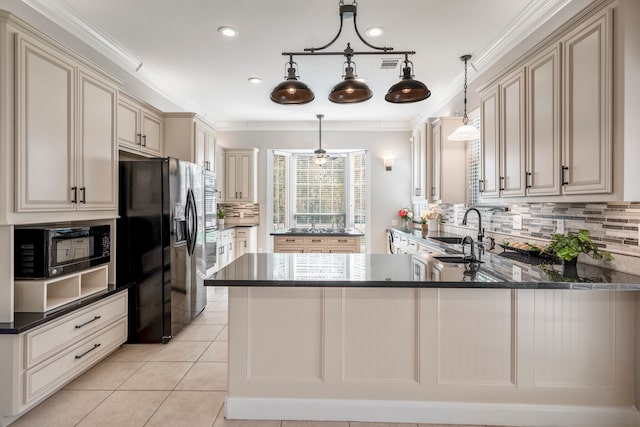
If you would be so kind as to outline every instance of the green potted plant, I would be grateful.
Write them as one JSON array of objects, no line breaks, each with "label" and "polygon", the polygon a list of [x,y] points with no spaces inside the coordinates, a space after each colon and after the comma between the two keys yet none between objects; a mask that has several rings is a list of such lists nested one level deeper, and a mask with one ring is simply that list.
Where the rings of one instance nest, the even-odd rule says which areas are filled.
[{"label": "green potted plant", "polygon": [[554,255],[563,261],[564,264],[575,265],[579,254],[584,253],[595,259],[603,259],[609,261],[614,257],[607,251],[599,249],[592,241],[588,230],[580,230],[577,235],[573,233],[559,234],[552,234],[552,241],[544,250],[545,253]]},{"label": "green potted plant", "polygon": [[218,208],[217,211],[217,223],[220,228],[224,226],[224,219],[226,214],[224,209],[222,208]]}]

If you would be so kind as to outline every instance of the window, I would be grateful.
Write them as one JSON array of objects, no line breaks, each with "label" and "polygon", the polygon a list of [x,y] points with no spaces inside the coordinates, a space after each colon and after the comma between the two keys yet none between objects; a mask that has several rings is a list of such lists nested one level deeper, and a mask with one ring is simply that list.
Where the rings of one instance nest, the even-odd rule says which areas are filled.
[{"label": "window", "polygon": [[296,227],[339,227],[355,228],[365,234],[368,214],[368,177],[367,168],[368,160],[366,151],[355,151],[339,154],[332,154],[329,160],[322,166],[315,165],[314,155],[310,153],[290,152],[273,150],[273,200],[272,213],[274,229],[284,229]]}]

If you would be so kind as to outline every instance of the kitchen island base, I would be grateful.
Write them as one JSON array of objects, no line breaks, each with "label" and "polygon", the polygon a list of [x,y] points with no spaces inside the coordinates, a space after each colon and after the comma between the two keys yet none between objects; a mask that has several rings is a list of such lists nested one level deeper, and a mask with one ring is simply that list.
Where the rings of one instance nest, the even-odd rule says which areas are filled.
[{"label": "kitchen island base", "polygon": [[281,287],[229,287],[229,385],[225,416],[231,419],[272,419],[335,420],[528,426],[637,427],[638,415],[634,405],[635,293],[620,291],[537,290],[510,289],[456,289]]}]

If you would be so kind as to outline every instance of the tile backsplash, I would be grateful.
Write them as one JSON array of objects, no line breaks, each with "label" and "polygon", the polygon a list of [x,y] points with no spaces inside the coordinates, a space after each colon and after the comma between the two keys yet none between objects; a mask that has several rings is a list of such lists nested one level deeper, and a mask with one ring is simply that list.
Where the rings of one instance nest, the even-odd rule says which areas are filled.
[{"label": "tile backsplash", "polygon": [[224,203],[218,203],[218,209],[224,208],[225,214],[225,222],[228,224],[235,224],[240,225],[247,224],[258,225],[260,217],[260,204],[254,204]]},{"label": "tile backsplash", "polygon": [[[635,257],[640,257],[640,248],[637,243],[640,223],[640,202],[611,202],[609,203],[526,203],[510,204],[507,212],[504,208],[494,207],[478,207],[482,214],[482,225],[488,235],[493,235],[499,243],[504,237],[511,240],[548,242],[551,236],[556,230],[558,220],[563,220],[565,232],[577,232],[582,229],[589,230],[593,241],[600,247],[613,253]],[[467,231],[460,225],[466,209],[464,205],[440,205],[434,208],[439,210],[442,216],[441,229],[462,232]],[[468,232],[474,238],[478,225],[477,214],[468,216]],[[522,229],[514,229],[513,223],[514,214],[522,217]]]}]

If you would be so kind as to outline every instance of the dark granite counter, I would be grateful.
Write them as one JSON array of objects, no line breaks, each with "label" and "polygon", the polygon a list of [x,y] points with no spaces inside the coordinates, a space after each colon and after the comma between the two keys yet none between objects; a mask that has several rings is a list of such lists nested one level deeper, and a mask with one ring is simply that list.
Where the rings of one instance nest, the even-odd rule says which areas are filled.
[{"label": "dark granite counter", "polygon": [[482,263],[474,264],[450,263],[437,258],[442,254],[408,255],[366,254],[315,254],[262,253],[258,254],[246,254],[205,280],[205,286],[233,286],[310,287],[387,287],[410,288],[481,288],[615,290],[635,291],[640,290],[640,276],[633,275],[593,266],[580,264],[571,269],[565,269],[560,265],[529,265],[490,253],[482,256]]},{"label": "dark granite counter", "polygon": [[117,286],[110,284],[106,290],[69,303],[56,309],[44,313],[34,312],[16,312],[14,315],[14,322],[0,322],[0,334],[18,334],[44,324],[50,321],[89,305],[102,299],[110,296],[119,292],[125,291],[132,285],[124,286]]}]

